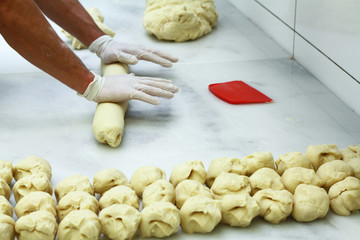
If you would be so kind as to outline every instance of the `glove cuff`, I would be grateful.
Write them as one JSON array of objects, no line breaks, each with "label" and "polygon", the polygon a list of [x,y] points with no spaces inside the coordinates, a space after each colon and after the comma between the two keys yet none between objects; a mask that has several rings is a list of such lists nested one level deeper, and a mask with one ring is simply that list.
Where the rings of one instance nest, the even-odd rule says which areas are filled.
[{"label": "glove cuff", "polygon": [[94,75],[95,76],[93,81],[90,83],[85,91],[82,95],[80,94],[78,95],[82,96],[91,101],[94,101],[95,97],[96,98],[104,83],[104,78],[92,72]]},{"label": "glove cuff", "polygon": [[101,56],[106,48],[110,45],[113,41],[112,37],[111,37],[107,35],[103,35],[92,42],[89,46],[89,50],[94,53],[96,53],[98,57],[102,57]]}]

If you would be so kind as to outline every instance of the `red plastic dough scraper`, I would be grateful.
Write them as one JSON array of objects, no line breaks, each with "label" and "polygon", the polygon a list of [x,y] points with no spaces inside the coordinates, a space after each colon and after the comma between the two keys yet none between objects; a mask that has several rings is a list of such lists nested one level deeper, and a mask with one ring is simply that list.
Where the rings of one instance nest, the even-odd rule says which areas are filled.
[{"label": "red plastic dough scraper", "polygon": [[228,103],[233,104],[259,103],[273,102],[273,100],[254,88],[242,81],[231,81],[229,82],[210,84],[209,89],[215,96]]}]

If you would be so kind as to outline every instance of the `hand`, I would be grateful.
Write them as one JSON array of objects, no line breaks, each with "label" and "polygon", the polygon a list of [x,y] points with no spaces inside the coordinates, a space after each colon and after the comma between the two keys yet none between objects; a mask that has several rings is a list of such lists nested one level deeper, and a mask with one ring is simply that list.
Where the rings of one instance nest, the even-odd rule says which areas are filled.
[{"label": "hand", "polygon": [[103,35],[91,43],[89,47],[90,51],[96,53],[98,57],[100,57],[105,64],[116,62],[120,62],[133,65],[137,63],[139,59],[140,60],[144,60],[152,62],[160,65],[164,67],[171,67],[173,63],[177,62],[178,59],[166,53],[158,51],[145,48],[141,46],[118,42],[114,40],[109,36]]}]

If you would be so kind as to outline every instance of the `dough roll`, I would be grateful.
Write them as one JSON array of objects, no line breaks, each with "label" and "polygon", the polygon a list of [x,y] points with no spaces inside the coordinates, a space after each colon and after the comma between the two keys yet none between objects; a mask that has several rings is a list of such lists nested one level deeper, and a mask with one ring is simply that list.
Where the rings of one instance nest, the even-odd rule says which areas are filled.
[{"label": "dough roll", "polygon": [[[95,137],[98,142],[105,143],[112,147],[116,147],[120,145],[124,131],[124,118],[129,102],[125,101],[120,103],[99,103],[96,109],[93,121],[93,132]],[[122,63],[104,64],[102,62],[101,67],[103,76],[116,75],[121,74],[125,74],[129,73],[129,69],[127,65]]]}]

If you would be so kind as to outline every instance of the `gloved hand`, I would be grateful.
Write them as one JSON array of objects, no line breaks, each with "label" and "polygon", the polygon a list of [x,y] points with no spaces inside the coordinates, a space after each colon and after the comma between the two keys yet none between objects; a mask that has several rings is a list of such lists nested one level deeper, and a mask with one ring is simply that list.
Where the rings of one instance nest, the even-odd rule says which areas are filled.
[{"label": "gloved hand", "polygon": [[105,64],[116,62],[120,62],[131,65],[135,64],[140,60],[144,60],[156,63],[164,67],[171,67],[173,63],[178,61],[178,59],[166,53],[161,52],[155,50],[147,49],[141,46],[124,43],[117,42],[107,35],[103,35],[97,39],[92,42],[89,47],[89,51],[96,53],[98,57],[100,57]]},{"label": "gloved hand", "polygon": [[82,96],[92,101],[99,102],[120,102],[133,99],[139,100],[156,105],[161,102],[156,97],[171,99],[178,90],[178,88],[169,80],[159,78],[145,77],[138,77],[133,74],[126,74],[114,75],[102,77],[94,73],[95,76],[93,81],[91,82]]}]

